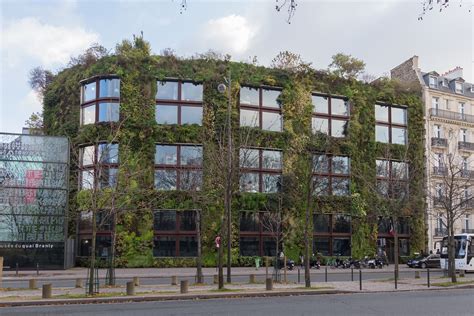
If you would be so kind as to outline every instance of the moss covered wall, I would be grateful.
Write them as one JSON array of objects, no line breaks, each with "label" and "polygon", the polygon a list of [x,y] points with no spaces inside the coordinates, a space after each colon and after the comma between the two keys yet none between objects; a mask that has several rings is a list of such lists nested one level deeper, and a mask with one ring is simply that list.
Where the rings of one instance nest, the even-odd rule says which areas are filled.
[{"label": "moss covered wall", "polygon": [[[172,56],[151,56],[148,44],[139,37],[132,42],[125,41],[118,46],[116,55],[103,58],[89,65],[79,65],[56,74],[44,97],[44,121],[47,134],[70,136],[75,145],[109,139],[111,130],[119,128],[118,124],[102,124],[79,126],[80,81],[97,75],[117,74],[121,80],[120,115],[127,118],[119,133],[121,170],[150,170],[134,179],[135,185],[145,188],[153,188],[153,160],[156,143],[209,143],[216,130],[222,129],[225,120],[227,97],[217,92],[217,86],[231,70],[233,84],[232,113],[235,136],[245,129],[238,129],[238,93],[240,85],[262,86],[268,85],[282,88],[281,101],[284,120],[284,132],[251,131],[253,136],[247,145],[282,149],[284,154],[283,178],[285,183],[292,183],[284,190],[283,211],[292,219],[290,229],[295,231],[284,241],[290,255],[296,255],[302,247],[302,237],[306,189],[304,183],[309,171],[307,162],[311,151],[318,151],[349,155],[351,159],[351,197],[325,197],[316,199],[314,212],[335,213],[343,211],[353,214],[353,230],[352,247],[353,255],[360,256],[374,251],[377,233],[377,217],[394,214],[411,216],[411,252],[419,251],[425,248],[423,182],[423,125],[420,93],[415,90],[409,91],[390,80],[380,80],[377,84],[371,85],[352,80],[345,80],[310,69],[298,74],[241,63],[209,59],[179,60]],[[152,209],[202,209],[204,264],[214,264],[213,238],[219,232],[223,209],[223,191],[210,185],[214,176],[206,165],[213,163],[206,159],[206,145],[204,151],[204,187],[202,195],[197,198],[185,192],[153,192],[131,197],[127,206],[129,210],[119,219],[118,246],[119,264],[126,266],[140,266],[189,265],[194,263],[189,259],[154,259],[152,255],[153,232],[152,227]],[[367,179],[375,179],[375,160],[388,151],[375,141],[374,105],[376,101],[407,105],[409,146],[388,145],[390,151],[402,157],[406,154],[413,166],[412,171],[420,174],[410,184],[410,200],[398,209],[388,210],[367,185]],[[203,113],[203,126],[164,126],[156,124],[154,117],[156,81],[171,77],[204,83]],[[322,138],[311,134],[311,91],[347,96],[351,105],[351,117],[347,137],[343,139]],[[277,208],[277,198],[274,194],[238,193],[238,179],[235,179],[235,196],[233,200],[233,247],[235,262],[244,258],[238,258],[238,210],[269,210]],[[73,223],[81,202],[72,190],[70,218]],[[77,179],[73,177],[70,185],[77,188]],[[73,174],[77,174],[77,163],[73,163]],[[76,146],[71,157],[78,157]],[[74,225],[70,225],[70,233],[74,235]],[[238,146],[239,140],[237,136],[234,141]]]}]

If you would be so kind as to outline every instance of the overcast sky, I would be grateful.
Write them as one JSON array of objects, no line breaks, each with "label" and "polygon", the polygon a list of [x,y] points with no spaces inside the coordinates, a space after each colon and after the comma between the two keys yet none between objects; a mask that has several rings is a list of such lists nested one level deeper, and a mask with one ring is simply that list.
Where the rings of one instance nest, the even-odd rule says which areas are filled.
[{"label": "overcast sky", "polygon": [[305,61],[312,62],[315,68],[327,68],[333,54],[341,52],[355,56],[365,61],[367,72],[376,76],[388,73],[390,69],[414,55],[420,56],[420,66],[423,71],[435,70],[442,73],[457,66],[464,68],[464,78],[469,82],[474,82],[473,61],[474,42],[473,38],[474,20],[470,12],[471,0],[451,0],[451,6],[442,12],[433,9],[420,22],[421,0],[328,0],[298,1],[298,8],[290,24],[286,24],[286,12],[275,12],[275,0],[247,1],[209,1],[187,0],[188,9],[180,14],[180,0],[142,0],[100,1],[84,0],[54,1],[0,0],[1,24],[0,132],[20,132],[26,120],[33,111],[41,111],[40,101],[28,85],[28,72],[36,66],[41,66],[54,72],[66,65],[70,57],[78,55],[92,43],[98,42],[112,51],[117,43],[143,31],[145,39],[149,41],[154,52],[159,53],[163,48],[172,47],[179,55],[188,56],[211,49],[230,54],[234,60],[246,60],[256,55],[260,64],[267,65],[281,51],[287,50],[300,54]]}]

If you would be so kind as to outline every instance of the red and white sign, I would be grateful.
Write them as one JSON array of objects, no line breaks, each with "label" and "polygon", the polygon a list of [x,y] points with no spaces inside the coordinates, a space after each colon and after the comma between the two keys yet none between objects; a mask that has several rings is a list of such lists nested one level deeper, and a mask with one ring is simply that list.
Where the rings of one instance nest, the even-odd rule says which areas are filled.
[{"label": "red and white sign", "polygon": [[215,239],[216,248],[220,248],[221,241],[221,237],[219,236],[218,235]]}]

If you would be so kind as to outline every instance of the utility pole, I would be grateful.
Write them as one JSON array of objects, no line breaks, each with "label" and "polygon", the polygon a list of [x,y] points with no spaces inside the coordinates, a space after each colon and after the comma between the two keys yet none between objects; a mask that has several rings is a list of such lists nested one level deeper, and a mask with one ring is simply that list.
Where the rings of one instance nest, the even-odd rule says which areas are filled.
[{"label": "utility pole", "polygon": [[231,115],[231,71],[229,67],[229,73],[227,82],[228,86],[228,99],[227,116],[228,138],[228,145],[227,153],[228,157],[227,195],[226,200],[227,222],[227,283],[231,283],[231,219],[231,212],[232,190],[232,138]]}]

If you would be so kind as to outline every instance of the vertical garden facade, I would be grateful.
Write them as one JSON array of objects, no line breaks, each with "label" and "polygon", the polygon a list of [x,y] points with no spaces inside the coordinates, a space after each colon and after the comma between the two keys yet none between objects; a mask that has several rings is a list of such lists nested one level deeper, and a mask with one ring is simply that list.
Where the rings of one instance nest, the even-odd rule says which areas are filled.
[{"label": "vertical garden facade", "polygon": [[[312,252],[324,256],[369,256],[384,250],[393,257],[394,234],[399,238],[399,255],[404,256],[425,249],[423,174],[423,113],[420,92],[387,80],[381,80],[372,85],[340,78],[308,68],[297,72],[209,58],[179,59],[173,56],[152,56],[146,42],[139,38],[132,43],[124,42],[118,46],[116,54],[66,69],[56,75],[45,94],[44,113],[46,134],[70,136],[73,144],[71,168],[70,231],[77,239],[78,261],[86,260],[90,253],[93,211],[97,222],[96,254],[104,259],[114,255],[117,266],[195,266],[199,237],[202,243],[202,261],[205,266],[215,265],[217,253],[214,241],[220,235],[227,244],[225,201],[227,188],[231,197],[231,244],[233,265],[253,264],[253,256],[275,256],[277,241],[287,256],[296,258],[303,250],[305,211],[310,207],[310,235]],[[230,94],[217,91],[220,83],[230,87]],[[230,112],[231,129],[226,128]],[[229,148],[228,132],[233,142]]]}]

